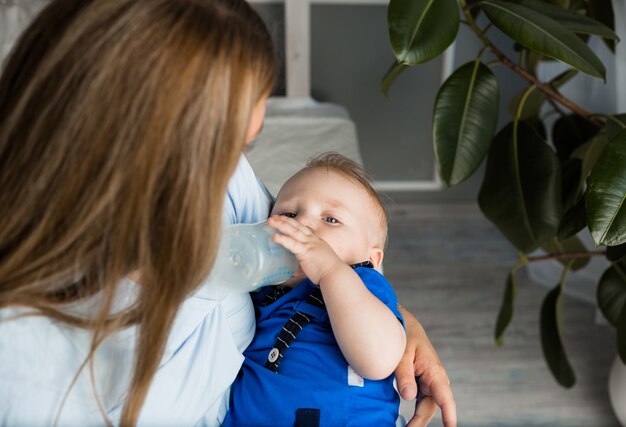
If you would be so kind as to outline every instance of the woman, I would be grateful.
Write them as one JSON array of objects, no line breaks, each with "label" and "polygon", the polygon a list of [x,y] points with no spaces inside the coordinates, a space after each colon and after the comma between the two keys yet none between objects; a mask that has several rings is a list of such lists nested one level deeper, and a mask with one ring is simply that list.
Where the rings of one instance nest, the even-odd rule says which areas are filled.
[{"label": "woman", "polygon": [[[240,153],[261,124],[264,99],[270,91],[275,77],[274,53],[265,27],[245,1],[211,0],[60,0],[52,2],[22,35],[0,79],[0,345],[0,421],[7,425],[177,424],[217,424],[225,412],[225,395],[241,364],[241,351],[249,339],[251,313],[248,296],[229,296],[220,302],[198,285],[208,273],[215,256],[226,189],[234,170],[227,201],[242,221],[263,213],[246,211],[248,200],[262,206],[260,190],[244,191],[251,181]],[[415,329],[420,338],[412,341],[425,367],[423,379],[445,405],[453,404],[443,369],[421,329]],[[411,361],[405,365],[405,380],[413,377]],[[140,285],[126,277],[140,278]]]}]

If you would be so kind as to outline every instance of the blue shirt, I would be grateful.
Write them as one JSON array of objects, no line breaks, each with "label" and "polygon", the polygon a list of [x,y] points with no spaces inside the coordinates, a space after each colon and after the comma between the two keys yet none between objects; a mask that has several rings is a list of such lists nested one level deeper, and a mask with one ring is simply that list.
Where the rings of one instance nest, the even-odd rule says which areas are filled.
[{"label": "blue shirt", "polygon": [[[399,397],[393,385],[393,375],[384,380],[376,381],[361,378],[351,369],[343,356],[332,331],[326,308],[309,305],[305,300],[316,286],[307,279],[274,302],[264,306],[260,304],[271,290],[267,287],[253,296],[257,313],[257,329],[253,341],[244,353],[246,360],[231,392],[231,404],[223,426],[294,426],[296,409],[303,408],[320,409],[320,426],[394,426],[398,415]],[[296,309],[312,316],[311,322],[304,326],[284,354],[277,373],[265,367],[265,363],[284,324],[295,314]],[[402,321],[402,317],[397,308],[397,299],[390,285],[382,275],[373,269],[360,267],[355,270],[369,291],[377,297]]]},{"label": "blue shirt", "polygon": [[[94,366],[95,385],[91,382],[88,368],[84,369],[71,389],[69,385],[86,357],[91,341],[91,332],[69,326],[42,316],[26,316],[13,321],[9,318],[26,311],[19,308],[0,309],[0,426],[52,426],[58,415],[58,426],[104,425],[93,390],[94,385],[108,418],[117,426],[133,368],[136,334],[136,328],[130,328],[116,333],[104,342],[95,355]],[[172,328],[160,366],[153,380],[139,418],[139,425],[150,426],[175,425],[179,426],[218,425],[226,412],[228,391],[243,361],[242,353],[254,335],[254,310],[248,294],[230,294],[219,300],[203,285],[182,304]],[[243,156],[229,184],[224,211],[224,223],[253,223],[267,219],[272,197],[258,182],[247,160]],[[120,309],[132,303],[138,286],[127,279],[120,284],[115,306]],[[99,301],[95,298],[66,309],[70,311],[88,314]],[[62,408],[61,403],[69,388],[69,393]]]}]

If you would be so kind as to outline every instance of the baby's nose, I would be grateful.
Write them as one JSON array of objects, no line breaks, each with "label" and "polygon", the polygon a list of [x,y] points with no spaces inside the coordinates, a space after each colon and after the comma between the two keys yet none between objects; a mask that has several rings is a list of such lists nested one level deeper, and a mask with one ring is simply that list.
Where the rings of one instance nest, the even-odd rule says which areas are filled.
[{"label": "baby's nose", "polygon": [[316,231],[315,225],[316,223],[312,217],[304,215],[298,215],[297,220],[300,224],[310,228],[314,231]]}]

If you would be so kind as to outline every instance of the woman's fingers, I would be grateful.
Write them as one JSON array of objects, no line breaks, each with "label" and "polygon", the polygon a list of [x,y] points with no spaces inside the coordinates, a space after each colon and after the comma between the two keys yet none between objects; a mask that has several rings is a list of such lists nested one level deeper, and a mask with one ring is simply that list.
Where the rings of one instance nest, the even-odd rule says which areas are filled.
[{"label": "woman's fingers", "polygon": [[[456,410],[456,405],[447,374],[425,332],[421,325],[413,315],[404,308],[399,308],[405,320],[407,335],[407,343],[405,353],[395,372],[398,389],[404,399],[410,400],[416,397],[418,389],[420,397],[416,405],[416,412],[408,426],[425,426],[432,416],[431,407],[433,403],[441,408],[443,423],[445,427],[456,427],[457,423]],[[416,383],[417,375],[419,379]]]},{"label": "woman's fingers", "polygon": [[430,394],[433,398],[437,406],[441,407],[443,425],[446,427],[456,427],[457,423],[456,403],[450,386],[450,382],[443,368],[441,368],[441,373],[429,383]]},{"label": "woman's fingers", "polygon": [[413,361],[415,356],[415,349],[410,340],[407,340],[407,347],[395,371],[397,386],[401,396],[406,400],[414,400],[417,396],[417,384],[415,376]]},{"label": "woman's fingers", "polygon": [[433,417],[437,409],[437,405],[434,401],[432,397],[428,396],[422,399],[416,403],[415,413],[413,417],[405,427],[426,427]]}]

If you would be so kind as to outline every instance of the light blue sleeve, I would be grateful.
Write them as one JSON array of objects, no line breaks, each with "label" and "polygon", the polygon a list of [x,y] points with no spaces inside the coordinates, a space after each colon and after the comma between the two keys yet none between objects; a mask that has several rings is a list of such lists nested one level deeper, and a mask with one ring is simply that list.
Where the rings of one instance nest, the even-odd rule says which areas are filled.
[{"label": "light blue sleeve", "polygon": [[[236,376],[243,360],[242,352],[252,338],[254,331],[254,311],[248,294],[237,294],[220,301],[203,298],[199,292],[188,298],[180,309],[169,336],[161,364],[154,377],[139,419],[139,425],[219,425],[226,411],[230,385]],[[77,426],[100,425],[104,422],[95,399],[89,369],[84,369],[73,388],[68,387],[87,354],[91,340],[91,332],[61,324],[43,316],[30,316],[11,321],[14,309],[2,309],[0,313],[0,426],[31,425],[52,425],[58,416],[60,425]],[[136,338],[133,328],[115,334],[100,347],[95,356],[95,374],[97,391],[112,425],[118,425],[123,403],[123,397],[130,381]],[[243,155],[228,186],[224,210],[224,224],[260,222],[267,218],[273,201],[271,195],[257,179],[247,160]],[[70,390],[63,406],[63,397]]]},{"label": "light blue sleeve", "polygon": [[[164,353],[164,361],[155,375],[138,424],[146,426],[164,424],[164,420],[178,420],[177,425],[187,424],[182,420],[193,420],[196,426],[218,426],[226,413],[230,388],[243,362],[242,352],[252,340],[255,329],[254,311],[249,294],[230,294],[219,301],[213,300],[207,287],[202,286],[185,302],[179,311]],[[273,203],[273,198],[262,182],[258,180],[248,160],[242,155],[228,185],[223,210],[223,225],[260,222],[267,219]],[[113,419],[120,416],[117,412],[112,412]],[[198,411],[204,412],[200,417]]]},{"label": "light blue sleeve", "polygon": [[[73,387],[69,387],[88,354],[92,338],[91,331],[70,326],[43,316],[15,317],[28,311],[27,309],[5,308],[0,311],[0,427],[54,425],[57,418],[59,426],[79,427],[104,425],[105,421],[99,410],[96,395],[100,399],[107,417],[114,426],[118,426],[134,364],[136,328],[132,327],[116,332],[105,340],[94,355],[93,372],[95,383],[91,379],[91,368],[82,369]],[[252,338],[254,331],[254,311],[248,294],[239,294],[220,301],[191,296],[181,306],[171,330],[160,365],[153,379],[138,421],[138,427],[169,425],[218,427],[226,412],[230,387],[240,369],[243,359],[242,351]],[[85,301],[80,310],[93,310],[95,301]],[[132,283],[124,280],[120,290],[128,290]]]},{"label": "light blue sleeve", "polygon": [[243,223],[254,223],[266,220],[270,213],[273,202],[273,198],[262,182],[257,178],[251,166],[245,156],[242,155],[228,186],[224,204],[223,221],[224,226],[229,225]]},{"label": "light blue sleeve", "polygon": [[[218,301],[203,297],[203,285],[199,290],[182,305],[173,328],[165,350],[164,361],[155,375],[140,418],[140,425],[157,425],[167,420],[192,420],[200,426],[215,426],[220,424],[226,412],[230,387],[243,361],[242,352],[252,339],[255,329],[254,312],[250,297],[246,294],[232,294]],[[224,204],[223,226],[241,223],[255,223],[267,219],[274,199],[256,176],[247,159],[242,155],[234,173],[229,182]],[[186,422],[174,423],[182,426]],[[200,417],[198,411],[204,412]]]}]

